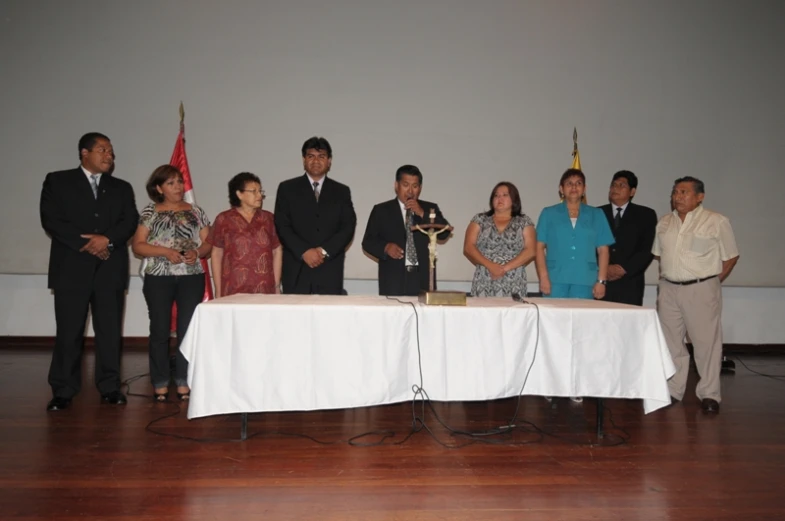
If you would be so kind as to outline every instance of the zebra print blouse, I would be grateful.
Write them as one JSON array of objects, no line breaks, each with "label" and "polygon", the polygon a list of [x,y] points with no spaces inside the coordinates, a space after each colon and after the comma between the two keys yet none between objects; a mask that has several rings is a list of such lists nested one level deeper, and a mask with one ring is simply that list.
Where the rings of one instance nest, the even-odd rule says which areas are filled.
[{"label": "zebra print blouse", "polygon": [[[149,229],[147,242],[152,245],[170,248],[177,250],[189,250],[198,248],[201,244],[199,233],[201,229],[210,225],[209,219],[201,208],[195,205],[189,210],[157,212],[154,203],[150,203],[141,211],[139,224]],[[148,257],[144,271],[145,275],[161,276],[168,275],[191,275],[204,273],[201,262],[197,262],[191,265],[183,263],[173,264],[165,257]]]}]

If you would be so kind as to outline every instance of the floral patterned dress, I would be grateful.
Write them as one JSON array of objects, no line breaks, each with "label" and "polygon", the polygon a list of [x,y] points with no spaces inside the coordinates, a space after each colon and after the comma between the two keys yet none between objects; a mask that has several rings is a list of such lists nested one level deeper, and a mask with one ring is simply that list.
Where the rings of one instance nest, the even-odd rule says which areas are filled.
[{"label": "floral patterned dress", "polygon": [[[534,225],[533,221],[525,214],[513,217],[503,231],[499,233],[492,216],[482,213],[474,216],[471,222],[476,223],[481,227],[477,239],[476,246],[481,254],[493,262],[502,264],[508,262],[520,254],[525,247],[523,233],[525,227]],[[488,268],[477,264],[472,283],[471,295],[479,297],[506,297],[515,294],[526,295],[526,286],[527,282],[525,265],[508,272],[500,279],[492,280]]]},{"label": "floral patterned dress", "polygon": [[[221,295],[226,296],[239,293],[253,293],[274,294],[276,289],[273,267],[273,250],[281,246],[276,232],[272,213],[261,209],[256,211],[250,223],[234,208],[220,213],[216,218],[206,242],[224,250],[221,271]],[[219,275],[214,273],[214,277]]]}]

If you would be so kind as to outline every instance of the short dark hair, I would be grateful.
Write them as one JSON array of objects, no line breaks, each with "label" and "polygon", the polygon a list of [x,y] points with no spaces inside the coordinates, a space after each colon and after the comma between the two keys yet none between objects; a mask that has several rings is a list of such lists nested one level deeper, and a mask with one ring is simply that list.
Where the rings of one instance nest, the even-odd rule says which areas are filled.
[{"label": "short dark hair", "polygon": [[254,174],[249,172],[241,172],[234,176],[228,183],[229,200],[231,207],[239,207],[241,204],[236,192],[244,190],[248,183],[255,183],[261,185],[260,178]]},{"label": "short dark hair", "polygon": [[411,165],[403,165],[397,169],[395,176],[396,183],[400,181],[403,175],[409,175],[418,177],[418,183],[422,184],[423,177],[421,172],[417,166]]},{"label": "short dark hair", "polygon": [[81,150],[85,149],[91,151],[95,144],[98,139],[104,139],[110,142],[110,139],[105,135],[101,133],[95,132],[91,132],[83,135],[80,139],[78,145],[78,151],[80,162],[82,158],[81,154]]},{"label": "short dark hair", "polygon": [[329,143],[326,139],[322,137],[318,137],[314,136],[305,141],[302,147],[302,157],[305,157],[307,150],[312,149],[319,151],[323,150],[327,152],[328,158],[332,158],[332,149]]},{"label": "short dark hair", "polygon": [[518,190],[513,183],[506,181],[502,181],[495,185],[491,193],[489,200],[489,205],[490,209],[484,215],[491,216],[494,214],[493,201],[495,193],[500,187],[507,187],[512,203],[511,216],[520,216],[522,213],[522,205],[520,196]]},{"label": "short dark hair", "polygon": [[172,165],[167,164],[157,167],[151,174],[146,184],[146,191],[151,200],[157,203],[162,203],[164,200],[164,196],[156,189],[172,178],[176,176],[182,179],[182,174],[178,168]]},{"label": "short dark hair", "polygon": [[586,179],[585,174],[579,169],[570,168],[565,171],[561,177],[559,184],[559,186],[563,186],[567,179],[574,176],[581,178],[581,179],[585,185]]},{"label": "short dark hair", "polygon": [[684,176],[686,177],[679,178],[674,181],[674,188],[678,184],[685,182],[689,182],[693,184],[694,190],[696,194],[701,194],[705,193],[705,186],[703,181],[691,176]]},{"label": "short dark hair", "polygon": [[636,175],[632,172],[627,170],[620,170],[614,174],[611,183],[615,182],[617,179],[622,178],[626,179],[630,189],[635,189],[638,185],[638,179]]}]

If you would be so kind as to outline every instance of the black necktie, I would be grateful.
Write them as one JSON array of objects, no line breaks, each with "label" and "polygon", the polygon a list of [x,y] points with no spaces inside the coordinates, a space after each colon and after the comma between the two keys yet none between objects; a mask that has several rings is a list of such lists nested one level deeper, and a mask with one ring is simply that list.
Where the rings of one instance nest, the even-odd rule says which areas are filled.
[{"label": "black necktie", "polygon": [[615,216],[614,217],[614,230],[616,230],[620,227],[621,221],[621,215],[622,209],[621,207],[617,207],[616,212],[617,212]]}]

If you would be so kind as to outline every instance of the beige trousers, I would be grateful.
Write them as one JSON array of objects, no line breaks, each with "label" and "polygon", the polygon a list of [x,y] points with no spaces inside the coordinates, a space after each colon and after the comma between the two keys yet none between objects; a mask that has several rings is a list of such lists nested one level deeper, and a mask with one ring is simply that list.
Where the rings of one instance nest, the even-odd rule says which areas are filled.
[{"label": "beige trousers", "polygon": [[696,396],[701,400],[709,398],[721,402],[720,377],[722,358],[722,331],[721,322],[722,304],[721,285],[718,277],[706,281],[689,285],[676,285],[660,279],[657,303],[657,310],[666,341],[677,371],[668,382],[670,393],[676,399],[681,400],[685,394],[689,368],[690,357],[684,340],[687,333],[693,345],[695,362],[700,379],[696,389]]}]

